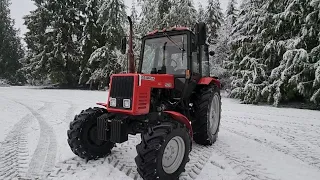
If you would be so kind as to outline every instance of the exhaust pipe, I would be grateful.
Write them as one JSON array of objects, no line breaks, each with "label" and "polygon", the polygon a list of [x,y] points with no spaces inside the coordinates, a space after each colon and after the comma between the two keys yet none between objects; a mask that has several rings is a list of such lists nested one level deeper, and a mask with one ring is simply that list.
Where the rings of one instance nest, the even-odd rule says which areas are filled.
[{"label": "exhaust pipe", "polygon": [[132,20],[130,16],[128,16],[128,18],[130,26],[129,43],[128,54],[128,58],[129,62],[128,71],[130,73],[135,73],[135,64],[134,60],[133,45],[133,24]]}]

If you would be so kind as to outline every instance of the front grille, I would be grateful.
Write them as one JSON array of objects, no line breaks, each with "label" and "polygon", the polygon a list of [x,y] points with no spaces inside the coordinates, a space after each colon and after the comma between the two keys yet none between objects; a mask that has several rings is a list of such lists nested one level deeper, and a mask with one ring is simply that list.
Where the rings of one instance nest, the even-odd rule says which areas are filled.
[{"label": "front grille", "polygon": [[138,109],[143,109],[147,108],[147,103],[148,105],[147,98],[147,93],[141,93],[139,94]]},{"label": "front grille", "polygon": [[115,108],[123,109],[123,99],[130,99],[131,104],[130,107],[132,107],[133,94],[134,78],[133,76],[115,76],[113,77],[112,78],[112,82],[110,92],[110,97],[112,98],[116,98],[117,100],[117,107]]}]

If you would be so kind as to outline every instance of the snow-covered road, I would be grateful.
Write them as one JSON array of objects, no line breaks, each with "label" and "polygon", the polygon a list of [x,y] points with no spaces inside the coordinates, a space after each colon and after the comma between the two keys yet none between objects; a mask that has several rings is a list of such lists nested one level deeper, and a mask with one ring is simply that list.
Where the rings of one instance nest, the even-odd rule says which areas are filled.
[{"label": "snow-covered road", "polygon": [[[130,136],[129,141],[114,148],[110,156],[99,160],[86,162],[76,157],[71,151],[66,141],[67,137],[66,133],[70,122],[75,114],[86,108],[94,106],[96,102],[104,102],[107,97],[107,92],[71,90],[42,90],[24,87],[1,87],[0,92],[0,179],[16,179],[20,178],[36,179],[109,179],[141,179],[137,173],[134,160],[136,154],[135,145],[139,143],[139,136]],[[221,127],[218,141],[212,147],[206,147],[193,144],[193,150],[190,155],[191,159],[180,179],[215,180],[267,180],[271,179],[292,180],[318,180],[320,176],[320,111],[315,111],[292,109],[280,109],[264,106],[242,105],[235,100],[223,98]]]}]

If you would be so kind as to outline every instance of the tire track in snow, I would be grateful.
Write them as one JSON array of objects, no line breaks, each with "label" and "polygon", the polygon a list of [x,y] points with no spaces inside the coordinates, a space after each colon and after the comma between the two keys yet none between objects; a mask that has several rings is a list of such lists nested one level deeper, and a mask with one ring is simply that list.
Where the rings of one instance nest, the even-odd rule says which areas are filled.
[{"label": "tire track in snow", "polygon": [[[308,136],[303,139],[296,138],[297,134],[291,134],[286,131],[282,128],[278,128],[267,125],[259,125],[249,122],[242,120],[234,119],[236,120],[225,120],[225,122],[242,123],[240,124],[252,126],[262,130],[267,133],[272,135],[277,136],[282,139],[283,139],[290,144],[293,148],[280,148],[273,144],[273,147],[278,150],[290,155],[295,158],[301,160],[301,161],[306,163],[309,165],[317,168],[320,169],[320,154],[316,153],[315,150],[319,148],[316,147],[312,148],[309,146],[302,145],[309,141],[308,140]],[[302,138],[304,137],[299,137]]]},{"label": "tire track in snow", "polygon": [[65,122],[69,124],[72,120],[73,121],[75,115],[74,115],[76,108],[76,107],[72,102],[68,101],[67,102],[69,105],[69,107],[67,111],[64,120],[63,118],[64,122]]},{"label": "tire track in snow", "polygon": [[[316,125],[308,123],[297,122],[291,121],[273,120],[276,115],[264,115],[267,116],[271,116],[268,118],[260,118],[262,117],[257,118],[256,116],[249,116],[251,115],[246,116],[228,115],[223,115],[222,119],[235,119],[240,120],[238,119],[249,120],[260,121],[268,123],[273,122],[271,123],[275,123],[278,125],[290,126],[290,127],[298,129],[303,131],[303,130],[307,129],[308,130],[304,132],[308,133],[313,132],[319,134],[320,132],[320,125]],[[299,118],[298,117],[294,117],[297,118],[299,121]]]},{"label": "tire track in snow", "polygon": [[[87,162],[79,157],[75,157],[68,160],[62,162],[58,164],[53,172],[48,174],[47,178],[52,179],[58,179],[62,178],[67,174],[71,174],[94,167],[100,165],[104,164],[108,164],[124,173],[129,177],[135,180],[142,180],[136,169],[137,169],[134,159],[136,155],[136,150],[135,146],[140,143],[141,139],[139,135],[135,136],[130,135],[128,141],[121,144],[117,144],[117,147],[113,148],[111,155],[104,158],[101,158],[95,161],[89,161]],[[192,151],[189,156],[190,160],[187,164],[184,172],[180,176],[180,180],[189,179],[195,179],[200,174],[202,170],[209,160],[213,150],[213,147],[207,146],[209,147],[198,145],[193,143]]]},{"label": "tire track in snow", "polygon": [[[39,124],[40,128],[40,135],[37,147],[36,148],[30,163],[26,177],[34,179],[39,178],[41,179],[42,177],[53,169],[55,162],[56,155],[57,149],[57,144],[55,134],[52,127],[51,127],[39,113],[32,108],[22,103],[18,102],[19,103],[27,108],[37,120]],[[47,103],[45,109],[50,109],[52,105],[52,103]]]},{"label": "tire track in snow", "polygon": [[[316,148],[320,147],[320,139],[314,134],[320,134],[320,126],[306,123],[302,123],[283,121],[272,120],[261,118],[253,117],[225,116],[229,120],[241,121],[246,120],[255,121],[253,122],[262,121],[268,123],[272,122],[277,124],[275,125],[277,126],[269,126],[279,131],[285,131],[285,133],[298,137],[308,137],[302,140],[307,141],[313,145],[318,147],[316,147]],[[290,128],[287,127],[289,126]]]},{"label": "tire track in snow", "polygon": [[86,161],[76,156],[76,157],[69,159],[57,164],[52,172],[47,174],[47,179],[59,179],[63,178],[66,174],[71,174],[101,165],[108,164],[115,168],[119,169],[122,172],[133,179],[138,180],[142,179],[138,174],[134,160],[135,156],[132,157],[132,154],[136,154],[135,145],[141,142],[140,136],[133,136],[129,135],[129,140],[121,144],[116,144],[117,147],[114,147],[110,155],[106,157],[95,160]]},{"label": "tire track in snow", "polygon": [[[10,179],[25,176],[28,168],[28,158],[29,154],[28,147],[28,142],[26,133],[26,129],[32,122],[35,118],[30,114],[28,114],[21,119],[21,120],[16,123],[6,137],[0,148],[0,179]],[[42,111],[46,109],[46,103],[45,105],[37,110]],[[13,101],[17,103],[19,102]]]},{"label": "tire track in snow", "polygon": [[271,177],[272,175],[267,172],[266,168],[263,168],[261,164],[251,159],[248,155],[237,152],[229,145],[223,142],[219,139],[218,139],[216,143],[213,147],[214,151],[215,152],[220,156],[224,157],[224,158],[232,168],[239,176],[237,179],[246,180],[276,180],[275,178]]},{"label": "tire track in snow", "polygon": [[25,129],[31,122],[32,117],[31,115],[27,115],[21,119],[18,123],[16,123],[5,139],[0,148],[0,179],[10,179],[14,178],[19,177],[23,174],[26,167],[28,154],[26,133]]},{"label": "tire track in snow", "polygon": [[[232,152],[232,148],[228,145],[217,140],[217,143],[212,146],[204,146],[193,143],[192,151],[189,156],[190,160],[187,164],[184,172],[180,176],[180,180],[195,180],[209,161],[212,153],[216,153],[225,158],[225,159],[232,167],[235,172],[240,175],[241,179],[246,180],[273,180],[264,169],[260,167],[262,165],[252,160],[246,155]],[[108,164],[118,169],[129,177],[135,180],[142,180],[136,169],[136,165],[134,161],[136,154],[135,146],[140,142],[140,136],[129,136],[129,141],[122,144],[117,144],[118,147],[116,147],[112,150],[112,154],[104,158],[101,158],[95,161],[86,161],[78,157],[75,157],[60,163],[56,166],[54,171],[47,176],[48,179],[60,179],[68,174],[72,174],[104,164]],[[215,162],[210,162],[221,169],[224,169],[224,167]]]},{"label": "tire track in snow", "polygon": [[[267,113],[266,115],[266,113],[250,112],[246,112],[246,117],[243,118],[251,117],[249,116],[253,117],[260,116],[271,116],[282,117],[290,119],[294,118],[295,119],[299,120],[305,117],[301,117],[290,115],[278,114],[276,115],[271,113]],[[227,115],[231,113],[227,113],[230,112],[234,114],[235,112],[236,111],[231,110],[223,110],[226,112],[224,116],[228,116],[231,117],[231,116]],[[307,119],[318,120],[317,118],[316,118],[311,116],[306,118],[309,118]],[[240,113],[239,114],[242,115],[244,114],[241,112],[237,112],[237,110],[236,113]],[[277,111],[272,111],[275,112],[279,112],[278,109],[282,109],[280,108],[277,109]],[[241,116],[237,116],[239,115],[237,114],[233,116],[233,117],[235,116],[239,117]],[[280,123],[283,121],[276,121]],[[257,105],[256,107],[258,107]],[[264,107],[263,105],[262,107]],[[274,119],[273,121],[275,121]]]}]

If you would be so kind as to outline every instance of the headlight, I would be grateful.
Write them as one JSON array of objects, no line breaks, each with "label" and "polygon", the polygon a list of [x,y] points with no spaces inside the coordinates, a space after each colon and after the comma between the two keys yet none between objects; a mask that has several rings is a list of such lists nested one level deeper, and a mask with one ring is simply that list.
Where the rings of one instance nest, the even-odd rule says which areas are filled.
[{"label": "headlight", "polygon": [[112,107],[116,107],[117,104],[116,99],[117,98],[110,98],[110,106]]},{"label": "headlight", "polygon": [[130,104],[130,99],[123,99],[123,106],[124,108],[129,109],[131,105]]}]

